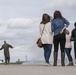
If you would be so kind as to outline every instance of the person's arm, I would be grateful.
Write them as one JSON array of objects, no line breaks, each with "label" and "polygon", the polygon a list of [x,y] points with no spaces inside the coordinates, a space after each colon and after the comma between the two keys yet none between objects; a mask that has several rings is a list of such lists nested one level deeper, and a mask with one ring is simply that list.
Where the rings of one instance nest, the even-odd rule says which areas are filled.
[{"label": "person's arm", "polygon": [[39,27],[40,32],[40,36],[42,34],[41,23]]},{"label": "person's arm", "polygon": [[[52,24],[48,26],[49,32],[52,36],[53,35],[52,28]],[[51,26],[51,30],[50,28]]]},{"label": "person's arm", "polygon": [[68,26],[64,26],[64,27],[60,32],[61,35],[67,27]]},{"label": "person's arm", "polygon": [[74,35],[72,30],[71,35],[71,41],[74,41]]},{"label": "person's arm", "polygon": [[64,23],[67,28],[70,24],[70,22],[69,21],[65,19],[64,22]]},{"label": "person's arm", "polygon": [[64,19],[64,25],[65,25],[64,27],[60,32],[61,35],[64,31],[70,24],[68,20]]},{"label": "person's arm", "polygon": [[11,48],[13,48],[13,46],[11,45],[8,46]]},{"label": "person's arm", "polygon": [[1,50],[5,47],[2,45],[2,47],[0,49]]},{"label": "person's arm", "polygon": [[51,25],[51,31],[54,32],[55,28],[52,20]]}]

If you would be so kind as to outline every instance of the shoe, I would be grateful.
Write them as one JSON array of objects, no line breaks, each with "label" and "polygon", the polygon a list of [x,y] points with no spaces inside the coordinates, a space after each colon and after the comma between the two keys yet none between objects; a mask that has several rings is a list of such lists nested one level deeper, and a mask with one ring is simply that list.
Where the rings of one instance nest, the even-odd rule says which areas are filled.
[{"label": "shoe", "polygon": [[73,66],[73,62],[68,62],[70,63],[66,66]]},{"label": "shoe", "polygon": [[58,53],[56,52],[54,52],[53,56],[54,54],[54,61],[53,66],[57,66],[57,61]]},{"label": "shoe", "polygon": [[43,65],[47,66],[51,66],[51,64],[50,63],[46,63]]},{"label": "shoe", "polygon": [[65,66],[65,53],[63,52],[61,52],[61,65],[64,66]]}]

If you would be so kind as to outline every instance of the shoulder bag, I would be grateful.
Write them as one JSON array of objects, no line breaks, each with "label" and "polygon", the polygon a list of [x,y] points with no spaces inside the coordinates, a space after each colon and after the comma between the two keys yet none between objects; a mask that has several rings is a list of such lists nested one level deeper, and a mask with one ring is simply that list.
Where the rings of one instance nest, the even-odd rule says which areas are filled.
[{"label": "shoulder bag", "polygon": [[[39,48],[42,48],[43,46],[43,42],[42,44],[41,38],[38,38],[38,39],[36,43]],[[43,30],[41,36],[42,36],[45,26],[44,24]]]}]

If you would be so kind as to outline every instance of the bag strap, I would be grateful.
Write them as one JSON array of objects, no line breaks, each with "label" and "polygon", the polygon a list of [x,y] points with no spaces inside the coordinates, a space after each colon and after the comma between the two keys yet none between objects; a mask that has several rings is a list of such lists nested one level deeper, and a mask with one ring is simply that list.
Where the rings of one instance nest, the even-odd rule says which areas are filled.
[{"label": "bag strap", "polygon": [[44,25],[41,35],[42,36],[45,26],[46,25]]}]

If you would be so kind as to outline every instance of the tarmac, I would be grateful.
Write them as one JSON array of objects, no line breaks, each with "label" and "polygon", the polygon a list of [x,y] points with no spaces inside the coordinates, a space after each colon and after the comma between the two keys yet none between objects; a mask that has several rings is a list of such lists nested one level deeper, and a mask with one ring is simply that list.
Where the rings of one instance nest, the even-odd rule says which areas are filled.
[{"label": "tarmac", "polygon": [[72,66],[60,66],[62,65],[54,66],[48,66],[36,64],[29,64],[31,65],[27,64],[11,64],[7,65],[1,64],[0,67],[0,75],[76,75],[76,65]]}]

